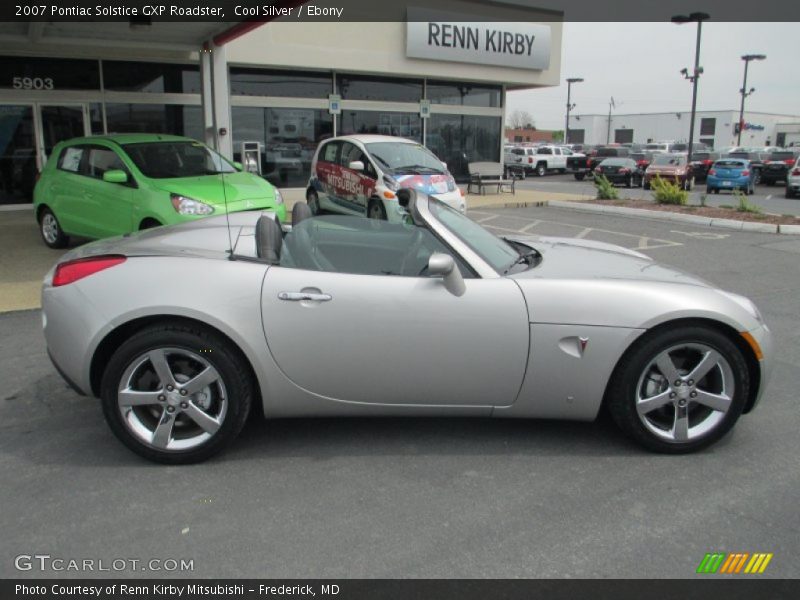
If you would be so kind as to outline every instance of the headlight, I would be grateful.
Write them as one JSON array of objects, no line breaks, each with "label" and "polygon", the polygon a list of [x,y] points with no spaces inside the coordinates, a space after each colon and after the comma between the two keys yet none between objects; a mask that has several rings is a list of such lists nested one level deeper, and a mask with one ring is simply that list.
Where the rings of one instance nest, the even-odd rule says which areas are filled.
[{"label": "headlight", "polygon": [[388,189],[394,192],[398,191],[400,189],[400,185],[397,181],[390,177],[384,174],[383,180]]},{"label": "headlight", "polygon": [[281,193],[278,188],[274,188],[275,194],[275,201],[276,205],[280,205],[284,204],[284,201]]},{"label": "headlight", "polygon": [[179,214],[186,215],[208,215],[214,213],[214,208],[211,206],[202,202],[177,194],[170,194],[171,201],[174,208]]}]

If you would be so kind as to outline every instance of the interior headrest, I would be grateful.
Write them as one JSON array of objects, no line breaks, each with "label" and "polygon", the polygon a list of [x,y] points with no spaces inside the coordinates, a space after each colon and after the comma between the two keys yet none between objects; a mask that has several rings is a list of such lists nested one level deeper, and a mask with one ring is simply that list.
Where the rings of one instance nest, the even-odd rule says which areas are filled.
[{"label": "interior headrest", "polygon": [[272,264],[278,264],[280,260],[281,249],[283,241],[283,236],[281,228],[276,218],[270,215],[262,215],[258,220],[256,225],[255,232],[256,251],[259,258],[265,259]]}]

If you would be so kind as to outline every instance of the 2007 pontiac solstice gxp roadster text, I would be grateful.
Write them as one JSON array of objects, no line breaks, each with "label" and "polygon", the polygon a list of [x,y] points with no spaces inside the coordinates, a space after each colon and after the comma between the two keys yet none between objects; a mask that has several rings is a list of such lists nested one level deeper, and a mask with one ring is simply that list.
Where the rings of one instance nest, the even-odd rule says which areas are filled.
[{"label": "2007 pontiac solstice gxp roadster text", "polygon": [[171,464],[204,460],[234,441],[254,404],[261,403],[267,418],[314,416],[449,415],[593,420],[604,404],[623,431],[650,450],[676,454],[701,449],[722,438],[760,399],[772,362],[772,335],[751,301],[659,264],[637,252],[598,242],[544,237],[499,238],[433,197],[403,189],[397,196],[410,215],[402,224],[348,216],[312,216],[306,204],[295,205],[292,227],[282,227],[272,213],[235,213],[95,242],[70,251],[47,275],[43,287],[44,332],[51,358],[62,375],[78,392],[99,397],[110,428],[127,447],[149,459]]}]

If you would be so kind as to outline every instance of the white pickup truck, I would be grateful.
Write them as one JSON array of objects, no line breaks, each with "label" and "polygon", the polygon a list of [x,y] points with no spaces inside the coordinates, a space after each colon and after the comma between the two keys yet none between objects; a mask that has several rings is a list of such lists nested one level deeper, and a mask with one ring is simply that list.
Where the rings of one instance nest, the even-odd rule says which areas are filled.
[{"label": "white pickup truck", "polygon": [[538,176],[543,176],[549,171],[565,172],[567,168],[567,157],[573,155],[569,149],[553,145],[542,145],[540,146],[519,146],[511,148],[504,154],[504,160],[507,171],[520,177],[534,173]]}]

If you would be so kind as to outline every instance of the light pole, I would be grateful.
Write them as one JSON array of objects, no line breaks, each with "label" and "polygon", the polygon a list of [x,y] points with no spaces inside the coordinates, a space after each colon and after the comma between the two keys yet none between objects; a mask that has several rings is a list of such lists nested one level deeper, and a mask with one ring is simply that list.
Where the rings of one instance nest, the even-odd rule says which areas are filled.
[{"label": "light pole", "polygon": [[568,92],[566,109],[566,119],[565,128],[564,143],[565,145],[569,143],[569,118],[570,112],[575,106],[575,104],[571,104],[571,84],[576,83],[582,82],[585,80],[581,78],[567,78],[568,88]]},{"label": "light pole", "polygon": [[749,62],[753,60],[765,60],[767,55],[757,54],[748,54],[741,57],[745,64],[744,73],[743,85],[740,91],[741,97],[742,95],[741,101],[738,132],[737,145],[741,145],[741,141],[742,131],[744,127],[744,121],[743,117],[745,104],[745,99],[755,91],[755,87],[747,91],[747,78]]},{"label": "light pole", "polygon": [[693,150],[694,133],[694,129],[696,114],[696,106],[699,76],[703,73],[703,69],[699,66],[700,46],[701,41],[702,21],[710,18],[710,14],[699,12],[694,12],[687,15],[676,15],[671,18],[672,22],[676,24],[682,24],[692,22],[697,22],[697,31],[695,61],[693,75],[689,76],[687,68],[681,70],[682,75],[693,84],[693,90],[691,114],[690,129],[687,156],[687,163],[691,162]]}]

